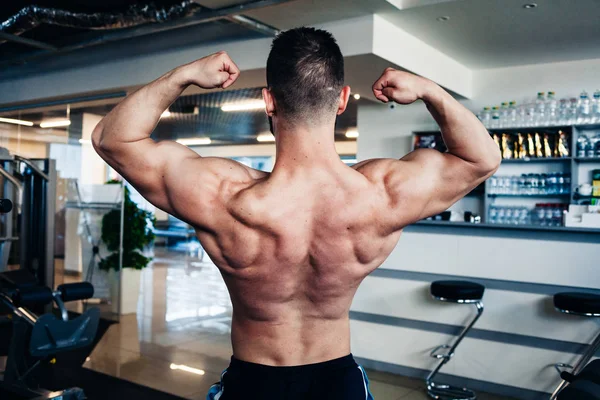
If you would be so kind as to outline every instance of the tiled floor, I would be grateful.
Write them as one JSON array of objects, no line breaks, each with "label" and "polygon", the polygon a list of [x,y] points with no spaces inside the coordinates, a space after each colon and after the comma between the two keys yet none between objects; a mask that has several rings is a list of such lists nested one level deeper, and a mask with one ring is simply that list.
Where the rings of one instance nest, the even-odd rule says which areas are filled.
[{"label": "tiled floor", "polygon": [[[220,374],[227,366],[232,352],[230,341],[231,304],[224,284],[217,270],[207,258],[202,262],[183,253],[159,251],[152,266],[143,271],[138,314],[123,316],[119,324],[112,325],[85,365],[89,368],[140,384],[190,399],[205,399],[209,387],[220,378]],[[423,382],[377,371],[367,371],[371,381],[371,390],[376,400],[423,400],[428,398],[423,390]],[[497,397],[481,395],[480,400],[501,399]]]}]

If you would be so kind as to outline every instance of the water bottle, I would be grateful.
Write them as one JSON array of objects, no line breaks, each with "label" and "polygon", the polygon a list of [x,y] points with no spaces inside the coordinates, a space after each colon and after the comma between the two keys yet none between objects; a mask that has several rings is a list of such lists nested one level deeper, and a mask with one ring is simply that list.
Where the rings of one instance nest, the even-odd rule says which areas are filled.
[{"label": "water bottle", "polygon": [[586,157],[589,140],[587,136],[586,135],[580,134],[577,139],[577,157]]},{"label": "water bottle", "polygon": [[565,98],[564,98],[559,101],[558,112],[558,125],[564,125],[568,124],[569,112],[569,100]]},{"label": "water bottle", "polygon": [[578,102],[577,117],[577,124],[586,124],[590,122],[590,100],[587,92],[584,90],[581,94]]},{"label": "water bottle", "polygon": [[499,127],[501,128],[505,128],[509,126],[509,103],[507,102],[502,102],[501,104],[499,120]]},{"label": "water bottle", "polygon": [[552,204],[547,204],[545,208],[545,214],[544,218],[545,222],[545,226],[554,226],[553,224],[554,208]]},{"label": "water bottle", "polygon": [[500,224],[504,224],[505,222],[505,210],[503,207],[499,207],[497,210],[496,223]]},{"label": "water bottle", "polygon": [[552,210],[552,226],[559,227],[563,225],[563,208],[562,204],[555,204],[553,209]]},{"label": "water bottle", "polygon": [[535,109],[534,126],[541,126],[546,124],[545,106],[546,102],[545,97],[545,92],[537,92],[537,98],[535,102]]},{"label": "water bottle", "polygon": [[489,129],[491,124],[491,116],[490,107],[484,107],[481,113],[480,114],[480,119],[482,123],[485,127]]},{"label": "water bottle", "polygon": [[547,124],[550,126],[558,125],[558,113],[557,109],[559,104],[555,98],[555,92],[549,91],[547,96],[546,105]]},{"label": "water bottle", "polygon": [[[509,104],[508,115],[508,120],[507,127],[512,127],[510,128],[518,127],[518,112],[517,108],[516,103],[515,101],[511,101]],[[600,91],[598,91],[599,97],[600,95]]]},{"label": "water bottle", "polygon": [[490,127],[493,129],[496,129],[500,127],[499,124],[500,115],[498,106],[494,106],[492,109],[491,119],[491,123]]},{"label": "water bottle", "polygon": [[577,123],[578,111],[578,100],[575,98],[571,98],[569,107],[567,125],[572,125]]},{"label": "water bottle", "polygon": [[498,212],[496,208],[497,207],[492,206],[489,210],[489,223],[492,224],[496,224],[497,222],[497,216]]},{"label": "water bottle", "polygon": [[594,92],[593,99],[591,105],[591,123],[600,123],[600,89],[598,89]]}]

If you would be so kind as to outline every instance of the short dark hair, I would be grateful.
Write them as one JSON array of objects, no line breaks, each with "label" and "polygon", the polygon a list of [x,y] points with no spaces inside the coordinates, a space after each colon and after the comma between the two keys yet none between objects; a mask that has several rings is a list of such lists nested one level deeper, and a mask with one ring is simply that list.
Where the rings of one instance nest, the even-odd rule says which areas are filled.
[{"label": "short dark hair", "polygon": [[292,117],[306,120],[311,117],[319,116],[337,109],[338,99],[344,84],[344,60],[340,49],[334,37],[329,32],[313,28],[301,27],[282,32],[274,39],[267,63],[267,84],[275,99],[278,113],[286,117]]}]

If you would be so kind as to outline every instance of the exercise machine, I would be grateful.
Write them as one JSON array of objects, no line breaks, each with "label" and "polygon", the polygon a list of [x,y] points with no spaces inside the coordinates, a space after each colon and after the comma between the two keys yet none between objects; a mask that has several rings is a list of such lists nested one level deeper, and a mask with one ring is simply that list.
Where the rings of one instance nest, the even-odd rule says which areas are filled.
[{"label": "exercise machine", "polygon": [[[60,361],[60,356],[75,350],[89,349],[80,352],[74,362],[72,357],[66,357],[68,363],[76,363],[72,367],[81,366],[91,351],[96,337],[100,314],[98,308],[92,308],[71,320],[64,302],[88,299],[93,296],[93,286],[86,282],[75,283],[60,285],[55,292],[44,286],[39,285],[36,278],[24,269],[0,273],[0,307],[7,314],[4,322],[10,324],[12,332],[7,355],[6,368],[0,377],[0,397],[10,394],[12,399],[44,399],[77,400],[86,398],[82,390],[78,388],[55,390],[44,388],[43,382],[47,382],[53,373],[52,369],[57,365],[65,366],[65,362]],[[39,316],[35,315],[28,307],[36,307],[48,305],[54,301],[61,317],[50,313]]]}]

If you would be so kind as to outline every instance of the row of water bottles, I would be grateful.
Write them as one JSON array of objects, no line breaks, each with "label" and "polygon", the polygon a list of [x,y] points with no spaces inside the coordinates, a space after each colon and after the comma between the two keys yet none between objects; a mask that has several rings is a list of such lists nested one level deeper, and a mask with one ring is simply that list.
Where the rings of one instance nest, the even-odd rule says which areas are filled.
[{"label": "row of water bottles", "polygon": [[532,223],[530,210],[526,207],[512,206],[492,206],[489,208],[488,223],[492,224],[513,225],[531,225]]},{"label": "row of water bottles", "polygon": [[492,176],[489,180],[488,193],[492,195],[519,195],[523,196],[534,195],[558,195],[569,194],[571,191],[571,175],[567,173],[557,172],[543,174],[529,173],[531,174],[523,174],[519,176]]},{"label": "row of water bottles", "polygon": [[536,101],[519,105],[514,101],[502,103],[501,107],[485,107],[477,116],[488,129],[527,127],[548,126],[579,125],[600,123],[600,90],[596,90],[591,98],[584,89],[579,98],[564,98],[557,100],[554,92],[550,91],[547,95],[543,92],[539,92]]},{"label": "row of water bottles", "polygon": [[560,227],[564,225],[564,215],[568,206],[568,204],[540,203],[532,210],[526,207],[520,206],[491,206],[489,210],[488,219],[488,223],[492,224],[511,225],[530,225],[548,227]]}]

